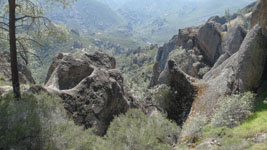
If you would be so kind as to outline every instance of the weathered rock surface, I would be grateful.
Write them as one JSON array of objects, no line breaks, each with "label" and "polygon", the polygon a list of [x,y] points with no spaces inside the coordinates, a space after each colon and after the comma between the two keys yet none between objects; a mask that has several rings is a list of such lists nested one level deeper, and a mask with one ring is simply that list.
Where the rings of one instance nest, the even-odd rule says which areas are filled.
[{"label": "weathered rock surface", "polygon": [[267,16],[266,18],[267,10],[267,1],[265,0],[258,0],[258,1],[254,10],[252,14],[251,23],[251,27],[256,26],[254,25],[259,24],[263,30],[263,32],[266,38],[267,36]]},{"label": "weathered rock surface", "polygon": [[247,33],[245,29],[243,29],[245,28],[239,25],[235,25],[234,27],[230,28],[228,32],[227,32],[223,38],[222,42],[222,46],[223,52],[229,52],[230,56],[231,55],[238,51]]},{"label": "weathered rock surface", "polygon": [[153,96],[149,96],[146,98],[146,102],[150,103],[152,100],[152,104],[156,105],[160,110],[163,109],[163,112],[167,112],[167,117],[170,119],[174,120],[177,124],[182,125],[190,111],[190,110],[193,100],[195,93],[195,88],[194,86],[189,79],[189,77],[179,69],[174,60],[169,60],[164,70],[160,75],[158,80],[158,84],[162,85],[166,85],[164,86],[158,86],[154,87],[154,91]]},{"label": "weathered rock surface", "polygon": [[245,29],[242,26],[238,25],[233,26],[235,27],[230,28],[230,29],[223,38],[222,43],[222,51],[224,54],[219,57],[219,58],[214,65],[213,68],[215,68],[221,64],[232,55],[238,51],[247,33]]},{"label": "weathered rock surface", "polygon": [[221,25],[213,22],[207,22],[206,24],[201,27],[200,28],[198,32],[198,36],[197,36],[199,44],[205,55],[212,65],[213,65],[222,53],[221,43],[222,39],[221,34],[222,30],[220,29]]},{"label": "weathered rock surface", "polygon": [[64,105],[67,111],[72,117],[76,124],[83,125],[87,128],[95,127],[96,134],[101,135],[105,134],[107,128],[115,115],[126,112],[128,108],[133,107],[134,99],[128,92],[124,90],[123,79],[120,72],[115,69],[115,59],[104,53],[99,51],[98,51],[93,54],[89,54],[82,52],[78,54],[59,54],[54,60],[49,70],[48,75],[49,79],[44,87],[36,86],[30,89],[35,92],[42,90],[60,96],[63,100]]},{"label": "weathered rock surface", "polygon": [[[5,79],[5,81],[10,82],[11,80],[11,72],[10,61],[10,57],[9,52],[5,51],[1,52],[0,53],[0,68],[1,66],[0,72],[0,76],[3,76]],[[20,58],[19,60],[18,58],[18,63],[19,77],[20,83],[25,84],[34,84],[35,82],[30,71],[27,67]]]},{"label": "weathered rock surface", "polygon": [[214,16],[210,18],[209,17],[208,22],[214,22],[218,23],[222,25],[226,23],[227,21],[225,17],[215,16]]},{"label": "weathered rock surface", "polygon": [[215,107],[218,101],[228,95],[238,92],[244,92],[252,90],[255,90],[259,87],[261,78],[263,74],[265,61],[267,53],[267,43],[265,39],[259,26],[255,26],[248,34],[242,44],[239,51],[233,55],[216,68],[207,73],[203,78],[205,82],[201,87],[201,92],[196,98],[193,105],[192,109],[191,114],[196,114],[198,113],[210,115]]},{"label": "weathered rock surface", "polygon": [[168,60],[173,58],[176,62],[176,64],[179,64],[179,68],[186,73],[194,77],[201,78],[208,70],[209,72],[210,64],[203,52],[200,48],[197,36],[199,28],[197,27],[190,27],[188,28],[180,29],[178,35],[174,36],[170,42],[159,48],[157,56],[157,61],[154,67],[154,72],[158,74],[154,74],[153,72],[153,76],[149,87],[154,87],[157,83],[159,73],[163,71]]},{"label": "weathered rock surface", "polygon": [[159,64],[160,70],[161,72],[164,68],[169,54],[176,46],[177,41],[178,37],[176,34],[169,42],[163,45],[163,46],[158,49],[158,53],[156,59],[156,60]]}]

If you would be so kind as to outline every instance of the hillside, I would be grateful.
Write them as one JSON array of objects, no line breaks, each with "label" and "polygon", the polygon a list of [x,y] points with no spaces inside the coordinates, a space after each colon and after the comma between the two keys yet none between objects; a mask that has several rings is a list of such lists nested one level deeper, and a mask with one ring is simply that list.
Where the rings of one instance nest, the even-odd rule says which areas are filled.
[{"label": "hillside", "polygon": [[89,35],[93,33],[97,33],[97,31],[101,31],[111,29],[117,26],[122,24],[123,20],[119,15],[108,6],[102,3],[97,0],[77,0],[71,7],[66,9],[60,8],[55,9],[49,14],[48,14],[51,19],[57,23],[62,24],[67,24],[69,28],[77,29],[82,33],[85,35]]},{"label": "hillside", "polygon": [[[250,1],[182,0],[183,5],[168,5],[168,3],[177,4],[170,0],[149,0],[145,1],[133,0],[104,0],[94,1],[90,0],[74,7],[77,13],[69,19],[73,11],[70,7],[66,17],[70,22],[59,21],[67,26],[72,23],[78,25],[68,28],[50,22],[53,26],[60,27],[52,30],[62,36],[46,35],[46,40],[34,38],[44,45],[36,50],[33,43],[28,43],[34,56],[28,55],[18,55],[18,67],[11,66],[12,56],[9,51],[8,38],[0,41],[0,150],[135,150],[267,150],[267,0],[262,0],[246,5]],[[166,12],[171,13],[163,15],[165,23],[173,15],[191,23],[187,26],[176,28],[178,32],[173,34],[164,44],[149,44],[149,40],[143,36],[147,34],[144,29],[148,22]],[[105,25],[96,23],[92,26],[80,26],[76,17],[82,15],[82,9],[89,7],[85,3],[107,12],[112,18],[106,19]],[[14,97],[12,78],[14,74],[14,69],[18,69],[18,73],[21,97]],[[157,19],[156,24],[162,26],[161,39],[172,28],[163,24],[161,19]],[[236,12],[224,16],[219,14],[224,12],[226,5]],[[112,19],[122,19],[122,22],[113,23]],[[23,39],[24,30],[17,30]],[[17,47],[18,54],[24,49]],[[236,5],[245,5],[240,10]],[[147,26],[146,30],[150,30],[154,26]],[[26,62],[24,56],[30,56]],[[158,38],[151,35],[149,39]],[[206,7],[203,11],[199,6]],[[74,17],[77,22],[71,22]],[[93,12],[93,16],[99,16]],[[154,30],[155,36],[158,31]]]},{"label": "hillside", "polygon": [[170,39],[172,35],[177,33],[177,28],[183,28],[187,26],[198,25],[205,22],[209,17],[216,15],[224,15],[225,9],[230,9],[232,13],[254,1],[255,0],[238,0],[234,1],[228,0],[224,1],[216,0],[167,0],[156,0],[158,1],[150,0],[143,1],[141,0],[128,0],[124,1],[118,0],[109,1],[101,0],[119,13],[128,23],[127,28],[133,30],[133,36],[137,38],[148,42],[155,43],[159,43],[166,42],[166,39]]},{"label": "hillside", "polygon": [[66,24],[69,28],[79,29],[82,34],[87,35],[94,35],[99,33],[103,33],[119,35],[120,40],[121,39],[129,38],[148,43],[161,44],[171,38],[175,34],[177,33],[177,29],[182,28],[187,26],[198,25],[205,22],[210,17],[216,15],[224,15],[225,9],[230,9],[231,12],[235,12],[239,9],[254,1],[255,0],[240,0],[232,1],[228,0],[224,1],[216,0],[177,0],[173,1],[169,0],[148,0],[144,1],[140,0],[124,0],[126,1],[116,0],[109,1],[105,0],[79,0],[74,3],[72,7],[65,10],[61,9],[55,9],[55,11],[49,15],[56,23],[61,23]]}]

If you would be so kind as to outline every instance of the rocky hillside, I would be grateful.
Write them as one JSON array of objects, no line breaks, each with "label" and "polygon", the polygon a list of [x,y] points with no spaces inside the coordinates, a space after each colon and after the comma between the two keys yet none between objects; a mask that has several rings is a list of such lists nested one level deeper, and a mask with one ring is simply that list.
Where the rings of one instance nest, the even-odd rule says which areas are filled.
[{"label": "rocky hillside", "polygon": [[[189,149],[204,150],[247,150],[267,150],[267,91],[267,0],[261,0],[246,7],[228,18],[217,16],[211,17],[202,25],[179,29],[179,33],[173,36],[170,41],[161,46],[153,45],[144,48],[130,49],[125,53],[113,57],[103,51],[87,52],[84,48],[67,53],[59,53],[55,55],[50,65],[43,85],[36,85],[24,63],[20,61],[20,76],[27,85],[23,90],[22,101],[15,101],[11,93],[10,82],[9,58],[6,52],[0,54],[0,65],[4,66],[0,73],[0,149],[52,149],[105,150],[114,149],[123,150],[127,149],[134,150],[185,150]],[[82,47],[82,43],[74,42],[75,46]]]}]

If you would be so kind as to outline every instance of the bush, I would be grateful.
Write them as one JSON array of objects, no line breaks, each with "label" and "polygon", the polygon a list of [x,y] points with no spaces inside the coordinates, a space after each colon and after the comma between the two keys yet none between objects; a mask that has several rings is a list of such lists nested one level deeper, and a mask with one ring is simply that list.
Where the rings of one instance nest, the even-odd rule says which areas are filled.
[{"label": "bush", "polygon": [[152,150],[172,149],[170,143],[174,144],[177,142],[178,134],[180,130],[178,126],[175,123],[171,122],[165,118],[159,113],[155,114],[148,118],[144,113],[139,110],[134,109],[128,111],[125,115],[121,115],[113,120],[107,132],[106,138],[109,149],[123,150],[127,149],[132,150],[141,150],[154,149]]},{"label": "bush", "polygon": [[238,124],[239,126],[241,122],[248,118],[251,113],[252,109],[253,111],[253,106],[255,98],[255,96],[253,93],[249,92],[246,93],[238,95],[235,95],[228,97],[220,103],[219,108],[220,109],[217,109],[211,121],[211,125],[214,127],[219,127],[226,126],[231,128],[237,126]]},{"label": "bush", "polygon": [[85,130],[81,127],[75,125],[72,121],[68,119],[66,112],[64,108],[60,103],[60,99],[56,97],[52,97],[45,94],[35,95],[28,94],[24,94],[21,101],[16,101],[11,94],[4,97],[0,97],[0,148],[7,149],[84,149],[86,146],[86,149],[102,149],[98,146],[101,146],[101,139],[93,134],[91,130]]}]

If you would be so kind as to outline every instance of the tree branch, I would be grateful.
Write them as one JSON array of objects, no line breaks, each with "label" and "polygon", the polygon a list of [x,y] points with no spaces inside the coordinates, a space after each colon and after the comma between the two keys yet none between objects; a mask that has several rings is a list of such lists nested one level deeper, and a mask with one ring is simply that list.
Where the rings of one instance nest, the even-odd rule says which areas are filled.
[{"label": "tree branch", "polygon": [[37,41],[30,38],[27,38],[23,37],[21,38],[17,38],[17,40],[26,40],[31,41],[35,43],[41,47],[44,47],[42,44]]},{"label": "tree branch", "polygon": [[18,18],[16,18],[16,21],[22,20],[26,18],[37,19],[44,19],[50,22],[52,21],[48,18],[43,16],[34,16],[26,15]]},{"label": "tree branch", "polygon": [[6,26],[8,26],[10,25],[4,22],[0,22],[0,24],[2,24]]},{"label": "tree branch", "polygon": [[25,57],[23,56],[21,52],[19,52],[19,53],[21,57],[24,61],[26,64],[27,65],[28,65],[28,61],[27,54],[26,55],[27,51],[26,48],[24,46],[21,42],[20,40],[17,40],[20,46],[22,47]]},{"label": "tree branch", "polygon": [[27,65],[28,63],[28,58],[25,58],[22,54],[23,52],[26,56],[26,53],[28,53],[32,55],[37,58],[40,62],[41,64],[42,62],[42,61],[40,57],[36,54],[27,50],[23,44],[22,44],[20,40],[17,39],[17,40],[19,44],[22,48],[23,51],[20,51],[18,52],[22,58],[25,62]]},{"label": "tree branch", "polygon": [[8,32],[9,32],[9,30],[5,28],[0,26],[0,29],[2,29]]}]

